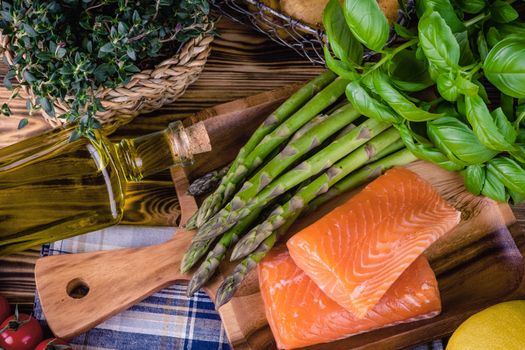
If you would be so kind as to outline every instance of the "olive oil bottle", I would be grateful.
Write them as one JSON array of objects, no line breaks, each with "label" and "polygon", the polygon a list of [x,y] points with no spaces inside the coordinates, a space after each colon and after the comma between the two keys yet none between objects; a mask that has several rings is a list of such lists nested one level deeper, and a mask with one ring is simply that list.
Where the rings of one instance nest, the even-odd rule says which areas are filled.
[{"label": "olive oil bottle", "polygon": [[57,129],[10,146],[0,150],[0,255],[6,255],[45,243],[62,239],[117,224],[123,215],[126,187],[128,181],[139,181],[144,177],[173,166],[186,166],[192,163],[193,154],[210,151],[209,139],[202,123],[185,129],[180,122],[174,122],[165,130],[133,139],[124,139],[118,143],[112,143],[104,136],[97,132],[92,139],[83,138],[70,142],[72,127]]}]

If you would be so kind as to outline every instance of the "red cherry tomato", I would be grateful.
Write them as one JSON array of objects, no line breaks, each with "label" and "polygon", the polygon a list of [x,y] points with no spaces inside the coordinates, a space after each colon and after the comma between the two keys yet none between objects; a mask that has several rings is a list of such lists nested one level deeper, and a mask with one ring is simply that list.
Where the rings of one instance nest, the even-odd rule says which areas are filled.
[{"label": "red cherry tomato", "polygon": [[35,349],[36,350],[73,350],[69,345],[68,343],[61,339],[57,338],[50,338],[41,342]]},{"label": "red cherry tomato", "polygon": [[9,304],[6,298],[0,295],[0,322],[2,322],[6,319],[8,318],[8,317],[11,313]]},{"label": "red cherry tomato", "polygon": [[43,337],[43,333],[38,321],[31,316],[26,314],[19,314],[17,318],[16,314],[9,317],[0,325],[0,348],[3,348],[7,350],[33,350],[42,339]]}]

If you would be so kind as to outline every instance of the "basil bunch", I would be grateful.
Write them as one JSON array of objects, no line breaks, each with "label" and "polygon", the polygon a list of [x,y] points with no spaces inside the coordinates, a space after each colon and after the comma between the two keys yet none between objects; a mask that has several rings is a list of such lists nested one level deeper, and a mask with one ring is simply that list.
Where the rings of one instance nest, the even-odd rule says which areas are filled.
[{"label": "basil bunch", "polygon": [[[104,110],[99,100],[93,96],[98,88],[112,88],[127,83],[134,74],[157,63],[175,53],[180,44],[209,30],[207,23],[209,8],[208,0],[32,0],[0,1],[0,30],[10,41],[10,49],[14,54],[14,64],[10,67],[3,81],[6,87],[13,89],[11,80],[16,77],[22,84],[30,87],[36,97],[36,101],[28,100],[26,105],[30,112],[41,107],[51,116],[55,116],[53,101],[67,101],[71,106],[71,110],[60,117],[68,121],[78,121],[82,134],[100,126],[94,117],[96,113]],[[11,114],[8,105],[4,103],[1,110],[4,115]],[[12,95],[17,96],[19,87],[15,87]],[[27,124],[25,119],[20,126]]]},{"label": "basil bunch", "polygon": [[[347,87],[347,97],[357,110],[365,116],[386,121],[397,127],[407,148],[419,158],[435,163],[448,170],[461,172],[468,190],[477,195],[481,194],[499,201],[520,202],[525,199],[525,26],[523,4],[512,0],[479,0],[473,1],[415,0],[416,14],[407,26],[393,25],[398,38],[397,45],[385,48],[390,30],[375,0],[345,0],[341,7],[338,0],[330,0],[324,14],[324,25],[327,30],[328,41],[325,51],[327,66],[336,73],[352,81]],[[360,60],[364,47],[376,52],[376,59],[364,63]]]}]

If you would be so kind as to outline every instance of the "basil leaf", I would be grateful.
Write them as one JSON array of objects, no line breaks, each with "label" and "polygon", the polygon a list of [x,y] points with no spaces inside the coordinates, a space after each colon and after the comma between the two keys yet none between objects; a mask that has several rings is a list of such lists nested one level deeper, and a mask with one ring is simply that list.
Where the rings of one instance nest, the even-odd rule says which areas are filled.
[{"label": "basil leaf", "polygon": [[482,195],[486,196],[500,202],[507,202],[507,195],[504,184],[500,181],[493,172],[487,169],[486,174],[484,185],[482,191],[481,190]]},{"label": "basil leaf", "polygon": [[336,57],[345,62],[351,61],[357,64],[361,64],[363,57],[363,47],[359,41],[354,36],[347,25],[345,19],[342,9],[338,0],[330,0],[325,8],[323,16],[323,23],[328,39],[330,46]]},{"label": "basil leaf", "polygon": [[491,112],[497,126],[497,127],[504,136],[506,140],[510,143],[514,143],[517,137],[517,133],[513,126],[509,121],[502,108],[500,107]]},{"label": "basil leaf", "polygon": [[24,118],[22,119],[21,119],[17,127],[18,130],[22,129],[26,126],[27,126],[29,122],[28,118]]},{"label": "basil leaf", "polygon": [[449,171],[458,171],[464,168],[464,166],[451,160],[438,149],[434,147],[428,142],[424,143],[420,142],[416,144],[415,138],[421,140],[422,138],[415,134],[405,123],[394,125],[398,130],[403,141],[408,150],[420,159],[434,163]]},{"label": "basil leaf", "polygon": [[481,193],[483,186],[485,182],[485,178],[486,176],[484,167],[479,164],[474,164],[476,165],[471,165],[461,172],[462,177],[463,175],[465,185],[468,191],[477,196]]},{"label": "basil leaf", "polygon": [[345,0],[343,12],[347,23],[351,31],[360,42],[370,49],[376,51],[380,51],[385,45],[388,39],[390,31],[388,22],[385,16],[381,10],[376,0]]},{"label": "basil leaf", "polygon": [[345,79],[351,80],[355,80],[359,78],[358,73],[350,65],[338,60],[333,58],[327,46],[324,46],[324,55],[326,64],[328,68],[339,76]]},{"label": "basil leaf", "polygon": [[415,121],[419,122],[423,121],[432,120],[443,116],[444,115],[428,112],[418,107],[399,92],[390,84],[388,76],[378,70],[376,70],[371,73],[371,78],[374,83],[375,91],[397,114],[410,121]]},{"label": "basil leaf", "polygon": [[468,34],[466,30],[462,32],[453,33],[459,45],[460,49],[460,55],[459,64],[463,66],[469,65],[475,62],[476,60],[472,51],[470,45]]},{"label": "basil leaf", "polygon": [[347,85],[346,92],[346,96],[356,110],[362,114],[370,118],[379,120],[390,123],[399,123],[401,119],[396,113],[387,106],[384,105],[368,94],[365,88],[356,80]]},{"label": "basil leaf", "polygon": [[457,70],[460,56],[460,47],[449,26],[437,12],[427,12],[420,20],[418,26],[419,32],[420,44],[429,62],[439,70],[446,72],[456,68]]},{"label": "basil leaf", "polygon": [[476,14],[480,12],[485,8],[487,4],[485,0],[458,0],[457,3],[460,9],[465,12],[471,14]]},{"label": "basil leaf", "polygon": [[460,163],[469,164],[474,164],[483,163],[491,159],[497,155],[498,151],[491,150],[480,143],[469,126],[456,118],[447,116],[427,123],[427,133],[433,144],[446,154],[450,158]]},{"label": "basil leaf", "polygon": [[522,37],[525,36],[525,22],[515,21],[511,23],[501,24],[498,25],[498,30],[501,36],[506,37],[510,35],[517,35]]},{"label": "basil leaf", "polygon": [[509,4],[507,2],[499,0],[495,0],[490,7],[491,18],[496,22],[502,23],[506,23],[511,22],[518,18],[519,16],[518,12]]},{"label": "basil leaf", "polygon": [[494,150],[503,151],[514,149],[514,146],[507,141],[504,136],[499,130],[490,113],[486,104],[479,95],[471,96],[466,95],[465,100],[466,116],[473,130],[479,141],[487,147]]},{"label": "basil leaf", "polygon": [[472,96],[478,94],[479,90],[479,86],[469,80],[464,78],[460,75],[458,75],[455,80],[455,84],[458,89],[462,94]]},{"label": "basil leaf", "polygon": [[388,66],[388,72],[391,82],[398,88],[404,91],[415,92],[423,90],[433,85],[434,83],[429,74],[428,69],[428,61],[419,59],[416,56],[416,51],[412,50],[403,50],[394,56]]},{"label": "basil leaf", "polygon": [[477,42],[477,47],[478,53],[481,59],[481,60],[485,60],[486,56],[487,56],[489,51],[486,39],[483,30],[478,31]]},{"label": "basil leaf", "polygon": [[442,73],[444,74],[440,74],[437,80],[437,86],[439,94],[446,100],[452,102],[456,101],[458,99],[459,93],[458,89],[453,78],[451,78],[451,74],[447,73]]},{"label": "basil leaf", "polygon": [[511,36],[502,40],[491,49],[483,64],[483,69],[487,79],[502,92],[512,97],[519,98],[525,98],[525,40],[516,36]]},{"label": "basil leaf", "polygon": [[491,160],[487,163],[487,170],[495,175],[497,179],[501,182],[508,188],[513,191],[518,193],[525,194],[525,169],[513,159],[506,157],[498,157]]},{"label": "basil leaf", "polygon": [[514,98],[511,97],[501,92],[500,97],[500,104],[503,111],[507,117],[512,117],[514,114]]},{"label": "basil leaf", "polygon": [[516,205],[522,203],[525,199],[525,194],[520,193],[512,191],[513,190],[508,189],[508,192],[512,200],[512,204]]},{"label": "basil leaf", "polygon": [[442,17],[453,32],[460,32],[466,29],[464,24],[459,18],[454,10],[453,6],[449,0],[417,0],[416,3],[416,10],[418,17],[422,17],[426,12],[430,10],[435,11],[439,13],[440,17]]},{"label": "basil leaf", "polygon": [[487,32],[486,37],[488,43],[491,48],[501,41],[503,38],[499,31],[496,27],[490,27]]},{"label": "basil leaf", "polygon": [[405,39],[409,40],[418,36],[407,28],[397,23],[394,23],[394,30],[396,33],[396,34]]}]

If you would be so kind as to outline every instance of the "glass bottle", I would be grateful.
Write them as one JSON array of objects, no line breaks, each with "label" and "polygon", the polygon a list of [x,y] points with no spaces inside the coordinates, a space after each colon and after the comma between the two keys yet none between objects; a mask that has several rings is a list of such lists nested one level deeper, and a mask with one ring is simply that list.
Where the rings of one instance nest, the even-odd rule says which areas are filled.
[{"label": "glass bottle", "polygon": [[69,142],[73,127],[57,129],[10,146],[0,149],[0,257],[35,246],[107,227],[118,223],[123,215],[126,188],[128,181],[138,181],[147,176],[173,166],[187,166],[193,162],[193,154],[209,151],[209,140],[202,122],[186,129],[178,122],[173,122],[165,130],[132,139],[124,139],[118,143],[113,143],[97,131],[92,139],[83,138]]}]

